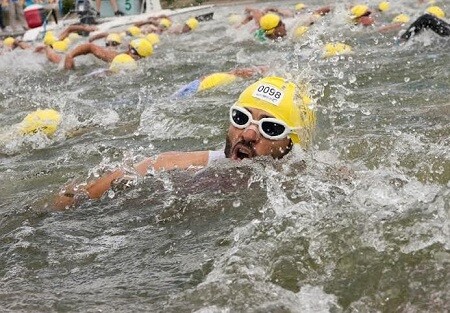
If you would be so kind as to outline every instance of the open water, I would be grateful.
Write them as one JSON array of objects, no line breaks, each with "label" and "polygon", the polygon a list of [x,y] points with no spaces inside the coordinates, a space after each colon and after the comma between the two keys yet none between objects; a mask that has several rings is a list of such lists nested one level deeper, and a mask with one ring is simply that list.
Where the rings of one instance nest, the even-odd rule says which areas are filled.
[{"label": "open water", "polygon": [[[202,22],[195,33],[178,36],[163,35],[154,55],[141,62],[138,71],[111,76],[85,76],[107,65],[87,55],[76,59],[77,70],[68,72],[29,51],[16,51],[0,56],[0,127],[6,131],[36,108],[55,108],[64,116],[60,130],[51,139],[38,135],[14,138],[0,148],[0,312],[447,312],[450,306],[449,150],[450,130],[450,41],[429,31],[403,45],[395,44],[396,32],[384,35],[348,24],[345,2],[314,26],[303,39],[261,44],[254,40],[249,25],[236,31],[227,24],[228,13],[243,13],[244,6],[214,7],[214,21]],[[171,94],[181,86],[208,73],[264,64],[269,66],[271,73],[307,82],[319,120],[311,152],[294,154],[280,161],[262,159],[238,163],[222,162],[200,171],[153,173],[128,190],[108,193],[105,197],[62,212],[47,212],[46,204],[62,186],[74,180],[82,182],[118,165],[129,164],[160,152],[222,149],[228,122],[228,108],[252,80],[244,80],[182,100],[169,99]],[[324,59],[321,54],[325,42],[343,41],[353,47],[353,55]],[[417,17],[425,6],[406,0],[394,3],[391,11],[379,18],[386,21],[402,11]],[[293,7],[293,1],[257,4]],[[291,31],[296,21],[287,19]],[[184,21],[188,16],[178,16],[175,21]]]}]

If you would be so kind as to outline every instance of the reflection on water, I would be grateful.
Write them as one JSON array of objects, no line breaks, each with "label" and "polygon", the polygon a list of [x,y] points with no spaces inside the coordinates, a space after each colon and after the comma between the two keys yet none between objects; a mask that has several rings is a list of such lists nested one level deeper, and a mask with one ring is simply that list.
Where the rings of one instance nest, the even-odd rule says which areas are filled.
[{"label": "reflection on water", "polygon": [[[214,21],[202,23],[197,33],[177,37],[163,36],[153,56],[132,73],[102,77],[84,76],[105,65],[88,57],[77,59],[77,71],[66,72],[23,50],[0,57],[3,74],[0,96],[0,127],[5,134],[29,112],[42,107],[56,108],[64,115],[61,129],[50,139],[39,136],[9,138],[8,145],[0,145],[0,230],[0,275],[2,294],[0,305],[4,311],[48,312],[53,311],[189,311],[208,312],[231,311],[291,312],[334,311],[445,311],[450,302],[449,269],[449,119],[450,71],[449,40],[429,33],[404,45],[395,45],[393,38],[347,26],[344,5],[336,5],[336,14],[311,28],[308,37],[296,42],[256,44],[247,28],[238,31],[229,28],[225,21],[229,12],[242,12],[244,6],[215,8]],[[183,85],[203,75],[236,67],[268,64],[272,73],[295,77],[309,83],[318,113],[318,127],[312,152],[305,154],[298,151],[283,161],[259,160],[237,164],[226,161],[201,171],[159,173],[143,178],[132,189],[112,191],[99,201],[86,202],[79,208],[57,213],[36,212],[62,185],[73,180],[81,181],[122,163],[129,164],[143,156],[171,150],[222,149],[228,109],[248,80],[178,101],[168,97]],[[353,46],[353,55],[328,59],[321,58],[323,43],[342,40]],[[407,12],[414,15],[415,9],[409,6]]]}]

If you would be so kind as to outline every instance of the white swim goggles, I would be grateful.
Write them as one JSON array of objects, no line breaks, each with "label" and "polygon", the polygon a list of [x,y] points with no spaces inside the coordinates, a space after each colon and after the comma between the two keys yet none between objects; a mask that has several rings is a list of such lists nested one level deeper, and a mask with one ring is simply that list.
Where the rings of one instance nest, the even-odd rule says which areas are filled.
[{"label": "white swim goggles", "polygon": [[280,120],[275,118],[262,118],[259,120],[254,120],[250,112],[244,108],[233,105],[230,109],[230,121],[233,126],[240,129],[244,129],[253,124],[258,125],[258,129],[261,135],[266,138],[270,140],[280,140],[285,138],[299,128],[290,128],[287,124]]}]

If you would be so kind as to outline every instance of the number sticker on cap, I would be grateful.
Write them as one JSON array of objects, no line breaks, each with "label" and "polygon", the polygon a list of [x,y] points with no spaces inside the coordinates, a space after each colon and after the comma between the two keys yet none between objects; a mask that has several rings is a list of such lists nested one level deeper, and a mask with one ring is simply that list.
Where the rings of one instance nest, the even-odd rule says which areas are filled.
[{"label": "number sticker on cap", "polygon": [[280,90],[274,86],[269,84],[262,84],[258,86],[258,87],[254,92],[252,96],[261,100],[266,101],[278,106],[280,104],[281,100],[283,97],[283,91]]}]

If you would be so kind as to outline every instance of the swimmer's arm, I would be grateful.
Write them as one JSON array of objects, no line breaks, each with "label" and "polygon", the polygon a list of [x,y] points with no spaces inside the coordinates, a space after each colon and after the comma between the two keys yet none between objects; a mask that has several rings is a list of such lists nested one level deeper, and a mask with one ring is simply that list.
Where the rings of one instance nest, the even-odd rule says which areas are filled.
[{"label": "swimmer's arm", "polygon": [[264,13],[271,13],[269,12],[277,13],[281,16],[284,17],[293,17],[294,15],[294,13],[292,11],[288,9],[284,9],[272,7],[269,7],[263,10]]},{"label": "swimmer's arm", "polygon": [[46,53],[47,59],[53,63],[54,63],[58,64],[62,59],[63,58],[52,49],[50,47],[46,47],[45,51]]},{"label": "swimmer's arm", "polygon": [[150,24],[151,25],[158,26],[159,24],[159,18],[155,18],[151,17],[147,20],[143,21],[139,21],[134,24],[134,26],[141,27],[141,26]]},{"label": "swimmer's arm", "polygon": [[[134,168],[139,175],[144,176],[148,173],[149,169],[152,169],[156,171],[161,171],[177,169],[187,169],[191,167],[203,167],[207,165],[209,156],[209,151],[197,151],[195,152],[169,152],[163,153],[156,157],[156,159],[148,158],[135,165]],[[83,194],[87,196],[91,199],[99,199],[105,192],[111,188],[113,182],[125,176],[125,170],[121,169],[117,169],[111,173],[105,175],[89,183],[84,188],[83,186],[77,187],[70,186],[61,192],[54,200],[53,205],[55,209],[60,210],[72,205],[75,203],[75,196],[78,194]]]},{"label": "swimmer's arm", "polygon": [[317,9],[313,12],[314,14],[325,15],[329,13],[330,11],[331,13],[331,7],[329,6],[323,6],[325,7],[321,7]]},{"label": "swimmer's arm", "polygon": [[34,52],[37,53],[45,53],[48,60],[52,62],[57,64],[61,61],[62,57],[56,53],[53,49],[47,46],[39,46],[35,48]]},{"label": "swimmer's arm", "polygon": [[379,28],[378,27],[378,32],[384,33],[399,30],[401,28],[402,24],[400,23],[393,23],[386,25]]},{"label": "swimmer's arm", "polygon": [[256,74],[259,74],[264,75],[268,70],[268,66],[254,66],[256,67],[240,68],[239,68],[229,71],[229,73],[234,75],[238,77],[245,78],[249,78]]},{"label": "swimmer's arm", "polygon": [[79,55],[94,54],[98,58],[102,60],[107,62],[111,62],[118,53],[118,52],[98,46],[92,43],[86,43],[78,46],[71,51],[66,55],[65,62],[65,69],[74,69],[74,64],[73,59]]},{"label": "swimmer's arm", "polygon": [[30,49],[32,46],[29,44],[25,42],[18,39],[15,39],[14,44],[15,47],[18,47],[25,50],[26,49]]},{"label": "swimmer's arm", "polygon": [[94,42],[93,41],[107,37],[110,34],[106,32],[101,32],[103,33],[99,33],[93,36],[89,37],[88,41],[90,42]]}]

